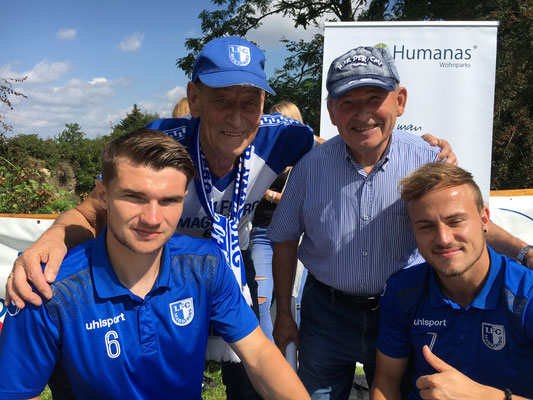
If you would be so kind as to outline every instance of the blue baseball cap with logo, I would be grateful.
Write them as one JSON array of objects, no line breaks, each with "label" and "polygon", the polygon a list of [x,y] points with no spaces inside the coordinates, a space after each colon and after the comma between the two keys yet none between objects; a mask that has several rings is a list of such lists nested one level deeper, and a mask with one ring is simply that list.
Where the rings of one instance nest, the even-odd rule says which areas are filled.
[{"label": "blue baseball cap with logo", "polygon": [[335,59],[330,66],[326,84],[329,98],[336,98],[348,91],[361,86],[377,86],[385,89],[389,91],[395,91],[396,85],[400,83],[400,78],[392,57],[386,48],[370,47],[365,47],[361,46],[351,50]]},{"label": "blue baseball cap with logo", "polygon": [[204,84],[211,87],[246,86],[256,87],[264,90],[274,95],[276,94],[268,84],[266,79],[266,75],[264,71],[265,59],[264,53],[257,47],[244,39],[237,37],[225,37],[214,39],[207,43],[197,57],[194,64],[192,78],[193,83],[198,79]]}]

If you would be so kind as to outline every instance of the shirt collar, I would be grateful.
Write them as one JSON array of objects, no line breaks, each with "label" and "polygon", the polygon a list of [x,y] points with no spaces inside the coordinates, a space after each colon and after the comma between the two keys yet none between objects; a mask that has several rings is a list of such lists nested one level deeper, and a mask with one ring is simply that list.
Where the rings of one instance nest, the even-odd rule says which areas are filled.
[{"label": "shirt collar", "polygon": [[490,260],[490,265],[489,274],[485,283],[485,284],[480,292],[473,301],[471,306],[476,308],[488,310],[495,309],[498,303],[500,296],[500,288],[502,287],[504,276],[502,266],[502,258],[492,249],[487,244],[487,248],[489,252]]},{"label": "shirt collar", "polygon": [[[371,173],[380,169],[384,171],[390,159],[392,154],[395,152],[392,150],[396,148],[394,131],[393,130],[391,137],[387,146],[384,153],[380,159],[376,164]],[[349,165],[357,170],[360,174],[367,175],[358,164],[352,157],[349,151],[348,145],[343,141],[344,145],[344,155],[346,160]]]},{"label": "shirt collar", "polygon": [[[490,262],[489,274],[485,283],[480,292],[473,301],[467,308],[474,307],[479,309],[490,310],[496,308],[500,294],[500,288],[502,284],[503,274],[501,273],[502,259],[487,244],[487,248],[489,252]],[[433,268],[430,268],[430,301],[432,306],[436,307],[440,307],[448,305],[454,309],[460,309],[461,307],[457,304],[444,296],[438,284]]]},{"label": "shirt collar", "polygon": [[[139,299],[134,295],[120,282],[109,260],[105,241],[107,232],[107,225],[100,235],[96,239],[92,254],[92,268],[95,290],[100,298],[110,298],[124,296],[128,296],[133,299]],[[149,293],[153,292],[159,288],[170,288],[170,254],[168,242],[166,243],[163,248],[161,265],[160,270],[153,287]]]}]

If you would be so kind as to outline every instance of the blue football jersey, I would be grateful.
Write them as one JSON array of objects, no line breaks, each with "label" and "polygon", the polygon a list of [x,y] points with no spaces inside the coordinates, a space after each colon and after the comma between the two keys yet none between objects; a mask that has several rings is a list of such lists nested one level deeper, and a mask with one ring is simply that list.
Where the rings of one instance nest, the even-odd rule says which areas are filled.
[{"label": "blue football jersey", "polygon": [[166,398],[200,399],[208,332],[210,323],[227,342],[235,342],[247,336],[258,326],[257,319],[241,294],[233,274],[215,244],[209,241],[175,234],[164,247],[160,272],[153,287],[144,299],[135,295],[120,283],[107,257],[104,231],[99,237],[72,249],[64,260],[58,277],[52,286],[53,298],[38,308],[29,304],[21,311],[11,305],[0,338],[0,399],[17,399],[38,396],[44,388],[56,363],[60,362],[66,372],[76,398],[122,399],[127,398],[151,399]]},{"label": "blue football jersey", "polygon": [[[427,344],[435,355],[476,382],[502,389],[509,388],[515,394],[529,397],[533,396],[533,380],[528,379],[533,361],[533,309],[531,305],[533,294],[533,271],[502,255],[495,253],[489,246],[490,270],[486,282],[472,304],[464,308],[445,297],[438,285],[432,268],[426,263],[399,271],[389,279],[381,299],[380,329],[378,343],[379,351],[392,358],[414,357],[413,389],[419,376],[437,373],[423,357],[422,348]],[[419,399],[418,389],[414,389],[409,398]]]}]

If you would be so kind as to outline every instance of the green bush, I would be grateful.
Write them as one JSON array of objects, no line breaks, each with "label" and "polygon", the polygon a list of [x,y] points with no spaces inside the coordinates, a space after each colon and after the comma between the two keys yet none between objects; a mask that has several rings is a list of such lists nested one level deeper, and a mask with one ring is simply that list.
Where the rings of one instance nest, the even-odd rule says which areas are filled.
[{"label": "green bush", "polygon": [[13,164],[3,157],[0,157],[1,164],[0,167],[0,213],[37,214],[49,214],[61,212],[75,206],[75,202],[66,199],[66,193],[63,191],[56,192],[53,187],[46,183],[44,177],[36,170],[28,167],[18,166]]}]

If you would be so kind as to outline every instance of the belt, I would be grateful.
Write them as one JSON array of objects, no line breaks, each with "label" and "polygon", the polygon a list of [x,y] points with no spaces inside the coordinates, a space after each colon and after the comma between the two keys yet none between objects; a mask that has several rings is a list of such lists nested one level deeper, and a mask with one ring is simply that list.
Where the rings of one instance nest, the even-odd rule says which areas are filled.
[{"label": "belt", "polygon": [[311,279],[315,284],[319,288],[327,294],[332,296],[339,302],[343,304],[356,310],[362,311],[366,311],[377,310],[379,307],[380,294],[372,295],[368,296],[354,295],[348,294],[331,287],[321,282],[309,273],[307,279]]}]

